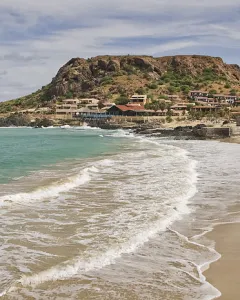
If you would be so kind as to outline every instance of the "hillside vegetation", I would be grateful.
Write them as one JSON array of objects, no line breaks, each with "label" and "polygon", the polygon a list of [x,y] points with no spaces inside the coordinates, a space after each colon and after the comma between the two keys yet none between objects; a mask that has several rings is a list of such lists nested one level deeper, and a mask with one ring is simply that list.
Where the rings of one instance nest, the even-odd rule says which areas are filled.
[{"label": "hillside vegetation", "polygon": [[165,94],[177,94],[186,99],[190,90],[204,90],[211,91],[215,93],[236,94],[240,93],[240,66],[225,64],[221,58],[215,57],[193,55],[183,56],[171,56],[155,58],[150,56],[127,56],[99,56],[87,59],[79,58],[74,58],[61,67],[51,83],[43,87],[39,90],[29,95],[13,100],[0,103],[0,111],[1,113],[23,109],[47,106],[51,107],[55,103],[67,98],[83,98],[94,97],[101,100],[113,102],[119,97],[128,97],[135,93],[142,94],[147,94],[149,98],[156,99],[161,95]]}]

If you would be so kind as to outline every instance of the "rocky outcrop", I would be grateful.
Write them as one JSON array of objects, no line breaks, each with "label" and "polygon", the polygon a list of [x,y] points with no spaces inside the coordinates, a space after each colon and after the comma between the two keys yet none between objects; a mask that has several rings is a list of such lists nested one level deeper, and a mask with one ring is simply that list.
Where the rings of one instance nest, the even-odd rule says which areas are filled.
[{"label": "rocky outcrop", "polygon": [[215,128],[209,127],[206,127],[199,129],[195,131],[194,132],[196,136],[213,139],[223,138],[227,138],[231,136],[231,131],[229,127],[223,127]]},{"label": "rocky outcrop", "polygon": [[153,126],[153,127],[150,126],[145,124],[144,126],[140,126],[135,129],[135,133],[140,134],[157,137],[168,137],[172,139],[186,139],[184,140],[193,139],[214,139],[227,138],[231,136],[231,132],[230,127],[208,127],[202,124],[197,125],[193,127],[191,126],[180,126],[173,128],[157,128]]},{"label": "rocky outcrop", "polygon": [[[73,58],[60,68],[55,77],[53,78],[51,83],[35,93],[19,99],[20,103],[25,101],[25,108],[31,103],[31,99],[34,99],[34,104],[36,107],[37,102],[50,101],[57,98],[72,97],[97,97],[100,99],[106,99],[110,94],[114,98],[116,95],[123,94],[129,95],[141,89],[151,89],[151,85],[156,82],[169,73],[177,74],[179,81],[184,75],[195,84],[187,87],[191,89],[203,81],[195,79],[210,70],[212,76],[214,74],[212,81],[221,81],[222,79],[228,82],[237,84],[240,90],[239,84],[240,78],[240,67],[237,65],[228,65],[219,57],[215,57],[195,55],[185,55],[158,57],[146,56],[128,56],[99,56],[88,59],[78,58]],[[158,87],[156,94],[168,92],[168,84],[164,83],[162,90]],[[183,93],[183,90],[179,89],[179,94]]]},{"label": "rocky outcrop", "polygon": [[[183,74],[191,76],[197,76],[204,72],[207,69],[212,69],[214,73],[220,76],[224,76],[229,80],[236,81],[240,81],[240,69],[238,65],[226,65],[221,58],[215,57],[191,55],[193,56],[171,56],[156,58],[148,56],[101,56],[86,60],[81,58],[73,58],[59,70],[55,78],[52,80],[49,91],[49,95],[58,97],[64,95],[69,91],[75,96],[78,96],[84,93],[90,93],[99,88],[104,80],[108,77],[120,76],[126,74],[137,74],[140,78],[142,74],[155,73],[155,78],[159,78],[165,73],[170,70],[179,74]],[[101,91],[99,91],[100,97],[101,95]]]}]

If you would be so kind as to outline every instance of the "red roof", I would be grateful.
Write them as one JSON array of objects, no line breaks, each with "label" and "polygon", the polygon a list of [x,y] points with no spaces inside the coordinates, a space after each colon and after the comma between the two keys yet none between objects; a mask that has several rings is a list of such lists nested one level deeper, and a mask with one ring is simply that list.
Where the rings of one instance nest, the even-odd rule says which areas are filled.
[{"label": "red roof", "polygon": [[131,111],[129,110],[134,111],[141,111],[145,110],[143,106],[139,105],[116,105],[116,107],[122,111]]}]

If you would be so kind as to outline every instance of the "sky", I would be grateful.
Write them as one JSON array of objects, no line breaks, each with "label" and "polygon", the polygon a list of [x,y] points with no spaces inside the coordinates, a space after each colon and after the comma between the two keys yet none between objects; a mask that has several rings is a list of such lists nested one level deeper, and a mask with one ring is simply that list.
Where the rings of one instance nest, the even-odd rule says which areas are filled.
[{"label": "sky", "polygon": [[56,74],[59,68],[73,57],[81,57],[85,58],[107,54],[114,55],[130,54],[159,56],[183,54],[198,54],[222,57],[226,63],[240,64],[240,0],[120,0],[6,0],[0,0],[0,101],[8,100],[29,94],[49,83]]}]

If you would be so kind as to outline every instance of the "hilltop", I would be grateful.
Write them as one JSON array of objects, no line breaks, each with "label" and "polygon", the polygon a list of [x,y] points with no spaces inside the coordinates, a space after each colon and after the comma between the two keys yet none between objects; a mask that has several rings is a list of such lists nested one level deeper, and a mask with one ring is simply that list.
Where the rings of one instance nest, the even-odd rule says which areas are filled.
[{"label": "hilltop", "polygon": [[216,57],[193,55],[184,55],[160,57],[142,56],[110,56],[99,56],[87,59],[79,58],[73,58],[60,68],[52,82],[33,93],[24,97],[0,103],[0,112],[5,112],[28,108],[50,106],[54,106],[55,103],[67,98],[81,98],[94,97],[106,101],[113,102],[120,96],[128,97],[134,93],[143,94],[147,94],[149,98],[156,99],[163,94],[176,94],[186,99],[190,90],[209,90],[218,93],[222,93],[235,94],[240,92],[240,67],[237,65],[226,64],[220,57]]}]

